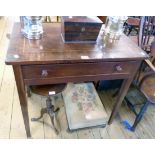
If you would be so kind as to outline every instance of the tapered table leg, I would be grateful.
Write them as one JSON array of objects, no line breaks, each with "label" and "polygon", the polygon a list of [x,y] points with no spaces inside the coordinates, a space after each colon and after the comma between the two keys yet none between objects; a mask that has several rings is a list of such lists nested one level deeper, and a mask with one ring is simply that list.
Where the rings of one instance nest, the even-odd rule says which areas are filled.
[{"label": "tapered table leg", "polygon": [[110,118],[108,122],[109,126],[111,124],[117,113],[121,105],[123,100],[126,95],[130,85],[133,79],[134,78],[128,78],[130,79],[125,79],[123,82],[118,95],[116,102],[114,105]]},{"label": "tapered table leg", "polygon": [[27,137],[30,138],[31,136],[29,122],[28,108],[27,103],[26,92],[24,83],[21,70],[21,66],[20,66],[16,65],[18,66],[13,66],[14,73],[17,87],[19,97],[20,103],[21,108],[24,121],[25,128]]}]

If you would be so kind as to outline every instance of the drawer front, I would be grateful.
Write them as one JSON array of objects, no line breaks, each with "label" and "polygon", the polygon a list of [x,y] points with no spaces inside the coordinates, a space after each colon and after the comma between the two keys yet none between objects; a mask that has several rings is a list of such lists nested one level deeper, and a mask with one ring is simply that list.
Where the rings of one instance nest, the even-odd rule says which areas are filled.
[{"label": "drawer front", "polygon": [[136,63],[135,61],[132,61],[128,62],[108,62],[90,63],[85,63],[67,64],[61,64],[43,65],[30,65],[22,66],[22,71],[24,80],[25,79],[44,79],[62,77],[60,78],[67,77],[72,77],[87,76],[91,76],[89,77],[96,75],[96,76],[101,75],[119,75],[130,74],[133,70]]},{"label": "drawer front", "polygon": [[65,24],[65,29],[64,29],[66,33],[69,32],[88,32],[92,33],[93,32],[99,33],[100,29],[102,25],[103,24],[96,24],[92,23],[94,24],[89,23],[91,24],[79,23],[65,23],[64,26]]},{"label": "drawer front", "polygon": [[87,32],[82,32],[84,33],[65,33],[65,41],[72,41],[70,42],[75,41],[96,41],[97,37],[98,37],[98,33],[96,33],[92,32],[91,34]]}]

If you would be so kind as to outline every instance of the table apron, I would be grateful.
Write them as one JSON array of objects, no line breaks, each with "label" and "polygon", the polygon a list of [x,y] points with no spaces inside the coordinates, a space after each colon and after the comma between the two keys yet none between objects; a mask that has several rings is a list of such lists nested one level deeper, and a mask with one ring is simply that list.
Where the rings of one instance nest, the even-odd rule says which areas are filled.
[{"label": "table apron", "polygon": [[32,79],[24,79],[24,83],[27,85],[37,85],[52,84],[61,83],[76,82],[92,81],[101,80],[107,80],[122,79],[127,79],[131,77],[133,75],[127,74],[117,74],[113,75],[109,74],[111,75],[105,74],[101,74],[99,75],[89,75],[75,76],[69,77],[71,76],[65,77],[58,77],[48,78]]}]

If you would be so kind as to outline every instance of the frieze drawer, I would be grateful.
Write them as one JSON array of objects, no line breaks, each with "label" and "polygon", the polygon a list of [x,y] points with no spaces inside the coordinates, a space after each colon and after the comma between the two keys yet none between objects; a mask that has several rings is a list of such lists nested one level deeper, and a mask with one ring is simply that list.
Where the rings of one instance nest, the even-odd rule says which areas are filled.
[{"label": "frieze drawer", "polygon": [[107,74],[105,75],[117,74],[121,75],[122,74],[130,74],[134,68],[136,62],[135,61],[132,61],[128,62],[107,62],[89,63],[83,63],[65,64],[60,64],[42,65],[26,65],[22,66],[22,71],[24,79],[44,79],[49,78],[64,77],[68,77],[81,76],[102,75]]}]

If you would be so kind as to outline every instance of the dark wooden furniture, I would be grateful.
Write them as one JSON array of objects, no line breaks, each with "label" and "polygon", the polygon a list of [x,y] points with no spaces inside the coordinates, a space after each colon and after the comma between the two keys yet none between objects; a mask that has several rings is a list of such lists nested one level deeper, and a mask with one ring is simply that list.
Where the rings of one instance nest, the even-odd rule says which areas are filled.
[{"label": "dark wooden furniture", "polygon": [[124,31],[127,35],[131,35],[130,34],[132,30],[136,30],[138,33],[139,24],[140,22],[140,18],[138,17],[130,17],[132,16],[128,17],[127,21],[125,23],[125,27]]},{"label": "dark wooden furniture", "polygon": [[[154,47],[155,34],[152,32],[154,31],[155,17],[153,16],[142,16],[140,22],[139,28],[138,39],[138,46],[139,46],[145,51],[149,54],[150,58],[150,61],[153,62],[154,62],[155,58]],[[140,71],[146,70],[144,69],[148,67],[144,65],[146,64],[142,64],[142,70]],[[147,62],[148,61],[144,62],[147,63]]]},{"label": "dark wooden furniture", "polygon": [[104,25],[106,22],[107,16],[97,16],[103,23]]},{"label": "dark wooden furniture", "polygon": [[[155,97],[154,95],[155,89],[154,85],[155,81],[155,76],[154,78],[155,72],[155,68],[151,62],[151,56],[153,60],[154,57],[155,59],[155,52],[154,54],[155,48],[155,42],[152,42],[153,30],[153,24],[155,21],[155,17],[153,16],[142,16],[140,20],[138,38],[138,46],[139,46],[144,50],[150,54],[150,60],[146,60],[142,63],[136,78],[136,82],[132,84],[131,90],[129,92],[134,90],[138,92],[140,94],[138,95],[144,96],[145,99],[140,104],[142,105],[139,111],[136,110],[137,104],[133,103],[128,95],[125,98],[127,104],[131,110],[135,113],[136,117],[134,122],[132,126],[131,126],[128,124],[126,124],[128,129],[132,131],[133,131],[137,128],[136,127],[142,118],[147,109],[148,105],[151,103],[155,103]],[[149,66],[149,70],[147,72],[146,70]],[[150,70],[151,68],[151,72]]]},{"label": "dark wooden furniture", "polygon": [[113,109],[108,123],[111,124],[118,111],[120,106],[137,71],[142,60],[146,59],[147,57],[146,53],[141,50],[137,45],[133,43],[130,39],[123,35],[117,43],[112,46],[104,47],[102,42],[102,38],[99,37],[97,43],[91,43],[87,44],[81,43],[76,43],[64,44],[61,37],[61,27],[60,23],[43,24],[44,32],[44,37],[40,40],[29,40],[23,37],[20,32],[20,23],[15,23],[10,39],[10,43],[7,54],[6,59],[6,64],[13,66],[14,73],[18,91],[19,95],[20,103],[24,121],[27,137],[31,137],[29,122],[28,108],[25,85],[38,85],[51,84],[72,82],[89,81],[94,81],[106,79],[124,79],[122,86],[121,86],[119,94]]},{"label": "dark wooden furniture", "polygon": [[155,64],[155,35],[154,37],[154,41],[152,42],[150,47],[152,59],[151,61],[153,64],[154,66]]},{"label": "dark wooden furniture", "polygon": [[102,21],[96,16],[93,17],[89,16],[62,16],[61,19],[61,31],[64,42],[94,42],[96,41],[100,31],[102,25]]},{"label": "dark wooden furniture", "polygon": [[142,16],[140,21],[139,28],[138,41],[138,45],[144,50],[150,52],[150,49],[151,43],[153,40],[153,33],[154,29],[155,17],[153,16]]},{"label": "dark wooden furniture", "polygon": [[[155,68],[149,60],[146,60],[147,64],[151,69],[153,71],[146,74],[143,76],[142,77],[138,85],[135,86],[135,85],[131,87],[128,93],[130,93],[130,91],[136,91],[139,95],[136,97],[140,96],[144,96],[142,97],[144,98],[141,103],[136,103],[136,104],[131,101],[131,97],[127,95],[125,98],[126,101],[129,108],[133,111],[136,116],[135,120],[132,126],[126,122],[125,123],[126,128],[127,128],[132,131],[136,131],[135,130],[138,124],[141,120],[143,116],[146,111],[149,104],[155,104]],[[136,110],[136,106],[142,105],[141,106],[139,111]]]},{"label": "dark wooden furniture", "polygon": [[[137,41],[135,41],[138,45],[138,46],[149,54],[151,62],[154,62],[155,56],[154,48],[152,48],[154,45],[153,41],[155,38],[153,37],[155,37],[153,33],[154,29],[154,24],[152,23],[155,23],[155,17],[153,16],[142,16],[140,19],[139,25],[139,29],[138,34],[136,38],[137,38]],[[146,67],[149,67],[144,64],[148,62],[147,60],[145,63],[142,63],[140,68],[141,68],[138,73],[136,79],[137,77],[136,81],[138,82],[138,81],[141,71],[144,71]]]}]

